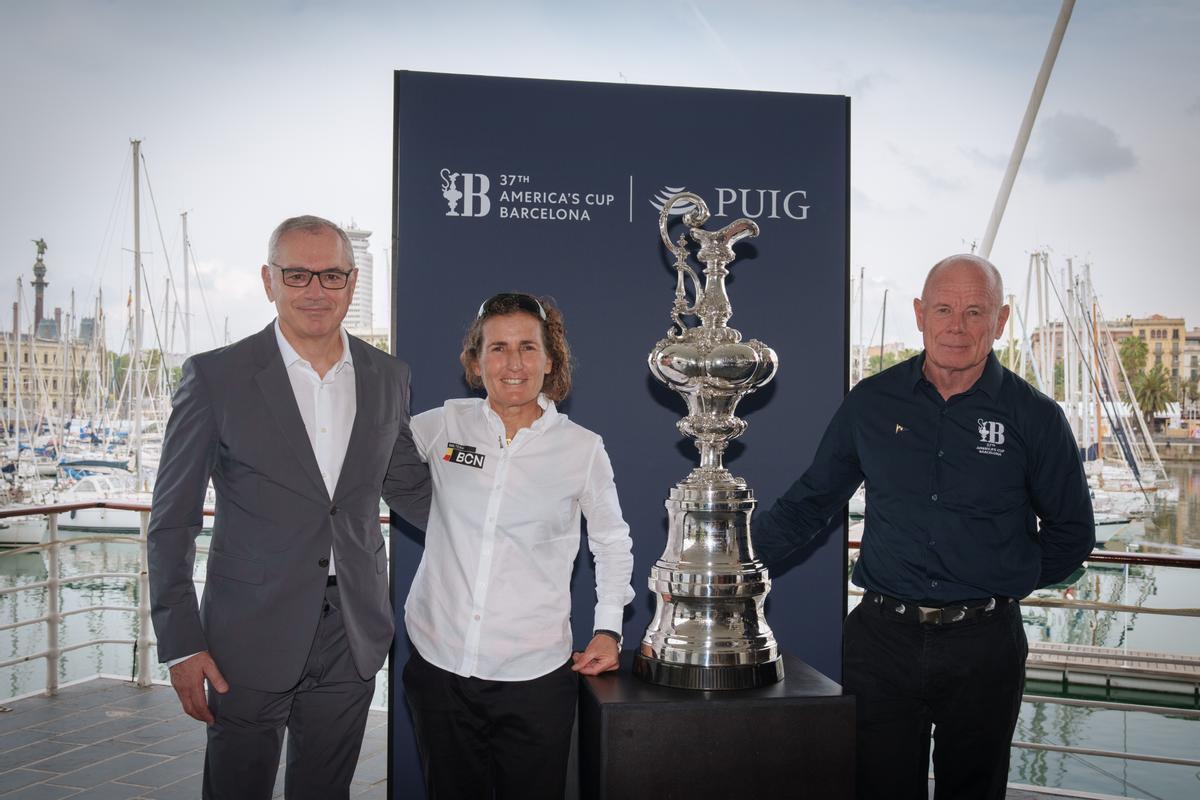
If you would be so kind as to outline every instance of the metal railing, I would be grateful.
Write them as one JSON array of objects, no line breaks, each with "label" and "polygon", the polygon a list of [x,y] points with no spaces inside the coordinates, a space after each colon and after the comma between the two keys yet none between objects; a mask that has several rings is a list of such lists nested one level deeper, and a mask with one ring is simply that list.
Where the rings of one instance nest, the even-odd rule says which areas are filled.
[{"label": "metal railing", "polygon": [[[1133,712],[1151,713],[1166,716],[1200,719],[1200,709],[1195,709],[1094,700],[1047,695],[1023,694],[1023,701]],[[1095,601],[1029,597],[1021,600],[1023,606],[1155,614],[1186,617],[1200,617],[1200,608],[1159,608],[1118,604]],[[1094,756],[1193,767],[1200,767],[1200,759],[1174,757],[1013,740],[1010,746],[1025,749],[1058,752],[1081,756]],[[1096,550],[1088,557],[1087,562],[1129,565],[1138,565],[1192,569],[1200,569],[1200,558],[1168,555],[1139,553],[1122,553]],[[1170,664],[1186,663],[1182,660],[1168,655],[1154,657],[1126,655],[1122,659],[1132,662],[1150,662]],[[1035,643],[1030,645],[1029,652],[1035,654],[1048,651]],[[850,541],[849,550],[860,549],[860,541]],[[863,591],[849,589],[848,596],[861,596]]]},{"label": "metal railing", "polygon": [[[55,695],[58,690],[58,675],[63,654],[86,647],[104,644],[136,645],[136,684],[145,688],[152,685],[150,651],[157,644],[151,637],[147,555],[147,537],[150,505],[109,501],[86,502],[0,509],[0,520],[18,517],[45,515],[48,521],[46,542],[3,550],[0,556],[46,550],[48,579],[0,589],[0,596],[38,589],[47,589],[47,610],[42,616],[0,625],[0,632],[42,623],[47,625],[47,645],[44,650],[0,662],[0,669],[44,658],[46,662],[46,695]],[[65,581],[60,574],[59,547],[99,541],[136,543],[139,548],[139,572],[99,572],[70,576]],[[138,634],[136,639],[95,639],[63,646],[60,642],[60,625],[67,616],[97,611],[116,611],[137,614]],[[65,541],[58,537],[58,514],[97,508],[139,512],[139,532],[137,536],[115,534],[72,538]],[[134,606],[95,605],[64,611],[59,610],[61,584],[99,578],[118,578],[137,581],[138,604]],[[1186,709],[1041,695],[1025,694],[1025,701],[1169,715],[1200,719],[1200,710]],[[1200,760],[1018,741],[1012,741],[1012,747],[1199,767]],[[1151,554],[1093,551],[1089,562],[1200,569],[1200,558]],[[1124,611],[1182,616],[1200,616],[1200,609],[1158,609],[1141,606],[1123,606],[1100,602],[1027,597],[1022,604],[1102,611]],[[389,516],[379,516],[380,525],[389,522]],[[859,542],[850,542],[849,549],[858,549]],[[860,591],[850,590],[850,596],[862,595]],[[208,548],[198,547],[198,552],[205,552]]]},{"label": "metal railing", "polygon": [[[46,625],[46,646],[43,650],[0,661],[0,669],[44,659],[46,663],[45,695],[57,695],[62,656],[68,652],[102,644],[133,645],[135,650],[134,682],[143,689],[153,684],[151,651],[158,643],[150,635],[151,629],[147,547],[150,504],[113,501],[90,501],[0,509],[0,520],[22,517],[43,516],[47,517],[47,534],[44,542],[0,550],[0,558],[30,552],[46,551],[47,579],[0,589],[0,596],[35,590],[46,590],[46,613],[40,616],[0,625],[0,633],[42,623]],[[96,542],[128,543],[137,545],[139,553],[139,572],[96,572],[63,577],[60,573],[60,547],[66,544],[71,546]],[[106,534],[71,538],[65,541],[59,538],[58,515],[86,509],[110,509],[139,512],[139,533],[135,536],[124,534]],[[109,611],[137,614],[137,638],[99,638],[63,645],[60,640],[60,626],[67,617],[84,613]],[[110,578],[136,581],[138,605],[93,605],[62,611],[60,605],[62,584]],[[197,545],[197,553],[207,553],[207,548]],[[380,524],[388,523],[389,518],[381,515]],[[204,577],[193,577],[196,583],[204,583]],[[212,509],[204,509],[205,516],[213,516]]]}]

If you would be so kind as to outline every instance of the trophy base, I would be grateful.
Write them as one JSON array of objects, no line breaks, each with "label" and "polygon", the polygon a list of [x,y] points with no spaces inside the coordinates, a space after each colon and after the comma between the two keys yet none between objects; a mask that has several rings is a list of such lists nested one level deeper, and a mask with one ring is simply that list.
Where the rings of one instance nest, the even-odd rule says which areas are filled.
[{"label": "trophy base", "polygon": [[767,663],[713,667],[670,663],[645,656],[640,652],[635,654],[633,664],[633,674],[650,683],[666,687],[696,690],[734,690],[755,688],[775,684],[784,678],[783,658],[779,657]]}]

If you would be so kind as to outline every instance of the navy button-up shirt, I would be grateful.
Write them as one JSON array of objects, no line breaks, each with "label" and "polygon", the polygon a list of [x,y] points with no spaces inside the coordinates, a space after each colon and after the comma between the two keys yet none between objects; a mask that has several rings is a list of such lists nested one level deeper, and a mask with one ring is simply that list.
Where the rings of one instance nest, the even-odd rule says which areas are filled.
[{"label": "navy button-up shirt", "polygon": [[865,525],[859,557],[851,580],[858,586],[901,599],[936,605],[994,595],[1022,598],[1036,588],[1062,581],[1081,564],[1096,544],[1091,501],[1076,442],[1059,406],[1002,366],[990,353],[983,374],[970,390],[944,400],[923,374],[923,354],[857,383],[831,420],[808,471],[764,514],[753,521],[753,541],[758,557],[769,566],[823,529],[863,481],[866,485]]}]

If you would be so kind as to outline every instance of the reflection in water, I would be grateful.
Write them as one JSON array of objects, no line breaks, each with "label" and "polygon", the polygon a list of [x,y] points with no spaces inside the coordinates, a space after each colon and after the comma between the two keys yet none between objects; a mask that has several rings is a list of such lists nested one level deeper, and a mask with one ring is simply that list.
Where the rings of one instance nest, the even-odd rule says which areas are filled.
[{"label": "reflection in water", "polygon": [[[96,573],[111,572],[136,574],[140,568],[137,544],[123,542],[99,542],[64,546],[60,553],[61,612],[93,606],[123,606],[136,609],[139,601],[137,582],[131,578],[82,578]],[[136,662],[134,644],[104,644],[72,651],[61,658],[58,679],[63,683],[99,674],[133,679]],[[139,632],[136,611],[94,611],[67,616],[60,626],[60,641],[63,645],[98,639],[136,639]],[[38,553],[7,554],[0,551],[0,588],[44,581],[49,576],[44,554]],[[0,700],[41,690],[45,685],[46,660],[40,659],[0,670]],[[47,614],[47,590],[42,588],[0,596],[0,625]],[[0,633],[0,661],[46,650],[46,624],[36,624]],[[386,670],[376,682],[375,706],[386,706]],[[166,681],[170,678],[153,653],[151,658],[154,680]],[[202,578],[206,565],[206,555],[197,553],[195,575]],[[208,548],[210,536],[200,536],[197,541],[201,548]],[[202,593],[203,583],[196,587]]]}]

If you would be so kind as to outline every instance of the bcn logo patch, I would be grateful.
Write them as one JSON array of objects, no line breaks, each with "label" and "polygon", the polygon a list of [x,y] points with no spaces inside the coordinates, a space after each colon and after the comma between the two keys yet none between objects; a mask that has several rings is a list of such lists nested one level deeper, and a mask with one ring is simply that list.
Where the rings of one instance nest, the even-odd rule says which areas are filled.
[{"label": "bcn logo patch", "polygon": [[485,458],[484,454],[477,453],[475,447],[448,442],[446,451],[443,456],[443,460],[453,463],[461,464],[482,469]]}]

